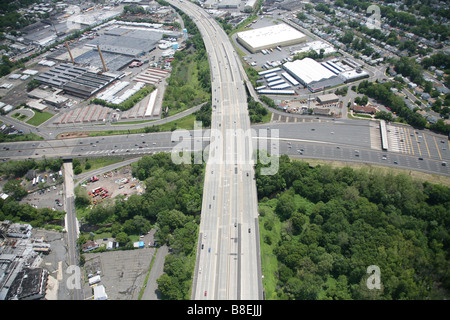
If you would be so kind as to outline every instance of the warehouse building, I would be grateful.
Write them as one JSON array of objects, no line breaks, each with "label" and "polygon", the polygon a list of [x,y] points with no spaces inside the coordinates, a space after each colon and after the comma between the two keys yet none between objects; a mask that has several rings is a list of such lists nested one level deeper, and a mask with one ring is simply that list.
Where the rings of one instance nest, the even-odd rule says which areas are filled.
[{"label": "warehouse building", "polygon": [[37,267],[41,261],[40,254],[50,250],[50,244],[37,240],[31,238],[31,234],[32,226],[28,224],[14,223],[8,220],[0,222],[0,300],[26,300],[41,299],[45,296],[48,272],[45,270]]},{"label": "warehouse building", "polygon": [[329,94],[321,95],[317,97],[317,101],[320,105],[324,105],[334,103],[339,102],[339,98],[336,94],[333,93]]},{"label": "warehouse building", "polygon": [[124,27],[119,27],[106,31],[104,34],[89,42],[85,45],[95,48],[99,45],[102,53],[111,53],[134,57],[139,57],[155,49],[159,40],[161,40],[163,36],[163,32],[157,30],[135,29]]},{"label": "warehouse building", "polygon": [[345,82],[343,83],[348,83],[356,81],[364,78],[368,78],[369,76],[369,74],[365,71],[360,68],[357,68],[357,69],[345,71],[339,74],[339,77]]},{"label": "warehouse building", "polygon": [[118,78],[111,75],[91,73],[92,72],[87,72],[79,76],[63,85],[64,92],[68,94],[86,99],[90,97],[106,87],[115,80]]},{"label": "warehouse building", "polygon": [[283,68],[295,79],[310,90],[312,92],[317,92],[323,90],[327,88],[332,87],[339,85],[343,83],[343,81],[338,75],[314,60],[310,58],[305,58],[301,60],[296,60],[292,62],[288,62],[283,65]]},{"label": "warehouse building", "polygon": [[6,297],[7,300],[37,300],[42,299],[45,297],[47,282],[48,275],[48,271],[44,269],[40,268],[28,268],[26,267],[19,271],[16,277],[12,283],[10,288]]},{"label": "warehouse building", "polygon": [[66,93],[83,98],[88,98],[104,88],[117,79],[117,76],[109,73],[105,73],[101,74],[92,72],[85,68],[63,63],[44,73],[35,78],[43,84],[62,89]]},{"label": "warehouse building", "polygon": [[35,79],[46,85],[52,86],[53,87],[62,88],[63,85],[69,81],[86,72],[87,70],[84,68],[68,64],[63,63],[55,67],[50,70],[39,75]]},{"label": "warehouse building", "polygon": [[237,41],[250,52],[255,53],[264,49],[275,48],[278,46],[285,46],[298,44],[307,40],[306,36],[299,31],[283,23],[280,24],[251,30],[248,30],[237,33]]}]

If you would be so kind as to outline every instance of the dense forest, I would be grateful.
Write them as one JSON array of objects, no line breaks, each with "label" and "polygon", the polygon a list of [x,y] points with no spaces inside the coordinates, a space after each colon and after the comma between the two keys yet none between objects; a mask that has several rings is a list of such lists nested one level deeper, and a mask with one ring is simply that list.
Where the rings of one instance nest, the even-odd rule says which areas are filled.
[{"label": "dense forest", "polygon": [[[280,171],[272,176],[257,176],[257,187],[260,200],[260,219],[264,283],[267,299],[337,299],[448,299],[450,287],[449,238],[450,218],[450,191],[448,187],[415,180],[404,174],[383,173],[352,169],[348,167],[334,169],[327,165],[311,167],[306,162],[292,161],[286,156],[280,156]],[[381,289],[368,289],[366,284],[368,276],[367,269],[371,264],[380,267]],[[261,165],[257,164],[257,174],[261,169]]]}]

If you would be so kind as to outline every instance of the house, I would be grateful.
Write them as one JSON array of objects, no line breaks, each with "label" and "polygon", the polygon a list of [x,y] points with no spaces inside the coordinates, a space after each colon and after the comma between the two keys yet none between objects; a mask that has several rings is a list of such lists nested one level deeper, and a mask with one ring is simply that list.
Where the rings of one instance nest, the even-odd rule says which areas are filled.
[{"label": "house", "polygon": [[98,244],[91,240],[88,240],[84,245],[83,243],[82,250],[84,252],[86,252],[99,248],[99,244]]},{"label": "house", "polygon": [[424,100],[429,100],[431,97],[429,93],[424,92],[424,93],[421,94],[421,98]]}]

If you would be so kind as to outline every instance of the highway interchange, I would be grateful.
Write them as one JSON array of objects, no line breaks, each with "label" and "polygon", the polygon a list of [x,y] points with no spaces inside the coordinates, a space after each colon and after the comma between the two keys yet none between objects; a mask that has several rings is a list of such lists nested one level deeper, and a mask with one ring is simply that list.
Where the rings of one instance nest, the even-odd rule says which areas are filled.
[{"label": "highway interchange", "polygon": [[[450,161],[450,145],[447,137],[424,130],[418,130],[402,125],[388,125],[389,151],[381,151],[380,132],[376,121],[339,119],[334,121],[327,118],[318,119],[305,117],[286,118],[286,122],[275,122],[250,126],[244,84],[246,77],[238,58],[228,37],[216,22],[201,8],[191,3],[168,0],[171,4],[181,9],[193,19],[203,36],[211,67],[212,95],[213,108],[211,130],[191,131],[185,139],[189,146],[188,151],[209,150],[209,158],[206,164],[205,184],[202,205],[202,212],[192,293],[192,299],[238,300],[243,299],[263,299],[260,258],[256,186],[254,181],[253,162],[249,155],[256,149],[268,149],[277,154],[285,154],[297,158],[361,162],[419,171],[446,176],[450,176],[449,166],[443,165]],[[159,152],[171,152],[180,143],[176,132],[161,132],[155,133],[116,135],[111,136],[4,143],[0,147],[0,161],[61,157],[66,158],[108,156],[118,155],[136,157]],[[53,134],[49,135],[50,129],[42,129],[47,137],[55,137],[58,132],[57,128],[51,129]],[[66,208],[73,204],[73,195],[66,198]],[[252,143],[244,135],[251,131]],[[70,258],[72,264],[76,257],[72,251]]]}]

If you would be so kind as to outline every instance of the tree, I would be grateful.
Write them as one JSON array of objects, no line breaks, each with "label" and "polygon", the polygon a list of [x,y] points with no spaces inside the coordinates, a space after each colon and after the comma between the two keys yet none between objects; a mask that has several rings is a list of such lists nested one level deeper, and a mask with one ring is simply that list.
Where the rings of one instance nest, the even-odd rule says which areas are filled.
[{"label": "tree", "polygon": [[128,235],[124,232],[119,232],[116,237],[116,241],[120,243],[119,244],[123,246],[123,245],[127,244],[130,240]]},{"label": "tree", "polygon": [[3,188],[3,191],[16,199],[20,199],[27,195],[27,191],[21,186],[21,180],[19,180],[13,179],[15,180],[10,180],[6,182]]},{"label": "tree", "polygon": [[86,188],[82,187],[79,187],[75,188],[75,204],[77,208],[83,208],[87,206],[91,203],[91,199]]},{"label": "tree", "polygon": [[278,200],[275,210],[275,212],[279,215],[282,220],[285,220],[291,217],[291,216],[294,212],[296,210],[293,197],[290,193],[286,192],[282,194]]},{"label": "tree", "polygon": [[344,35],[340,40],[341,42],[345,44],[349,44],[352,43],[353,39],[354,36],[352,31],[351,30],[347,30]]},{"label": "tree", "polygon": [[[355,170],[348,167],[334,169],[320,166],[313,167],[295,165],[302,173],[295,173],[291,166],[297,161],[285,162],[280,160],[280,169],[283,175],[289,173],[296,176],[289,191],[278,189],[279,197],[275,190],[273,199],[265,198],[260,211],[264,238],[263,246],[269,245],[278,262],[278,298],[289,299],[429,299],[433,297],[449,297],[448,287],[449,282],[446,243],[450,241],[448,210],[450,203],[450,189],[444,186],[416,181],[406,174],[379,173],[375,171]],[[381,268],[381,290],[368,290],[367,285],[367,267],[374,264]],[[310,186],[317,185],[328,196],[312,197]],[[292,211],[285,203],[290,203],[299,209]],[[277,215],[271,213],[272,207]],[[335,193],[328,191],[338,189]]]},{"label": "tree", "polygon": [[293,228],[295,234],[298,234],[302,231],[303,227],[307,221],[307,219],[304,214],[303,214],[299,212],[295,212],[291,215],[291,219]]},{"label": "tree", "polygon": [[147,232],[151,227],[150,222],[141,216],[137,215],[132,218],[133,219],[126,220],[124,224],[123,225],[122,230],[129,235],[132,234],[143,234]]}]

